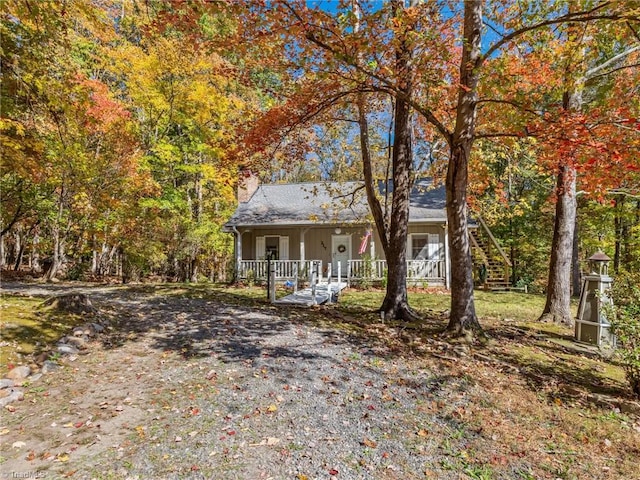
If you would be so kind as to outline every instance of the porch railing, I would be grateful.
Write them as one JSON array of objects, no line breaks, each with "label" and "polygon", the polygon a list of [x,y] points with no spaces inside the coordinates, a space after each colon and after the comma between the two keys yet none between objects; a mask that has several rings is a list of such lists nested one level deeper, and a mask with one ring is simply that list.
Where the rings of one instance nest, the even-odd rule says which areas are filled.
[{"label": "porch railing", "polygon": [[[409,283],[423,281],[440,283],[444,284],[446,273],[445,260],[408,260],[407,265],[407,279]],[[387,262],[383,260],[369,260],[355,259],[349,260],[347,268],[346,281],[357,283],[365,280],[380,281],[387,276]],[[290,280],[295,277],[297,265],[298,278],[303,279],[308,278],[315,262],[317,266],[321,281],[323,269],[322,260],[279,260],[271,262],[275,269],[277,281]],[[239,266],[238,275],[240,279],[267,280],[267,260],[241,260]]]},{"label": "porch railing", "polygon": [[348,265],[347,277],[350,279],[352,278],[361,279],[363,278],[375,280],[380,280],[386,276],[387,265],[385,260],[368,260],[359,259],[355,260],[349,260]]},{"label": "porch railing", "polygon": [[445,260],[408,260],[408,271],[407,276],[408,280],[433,280],[444,281],[446,273],[445,270]]},{"label": "porch railing", "polygon": [[[409,284],[424,281],[445,285],[446,280],[446,273],[445,260],[409,260],[407,263],[407,280]],[[387,262],[384,260],[349,260],[347,282],[378,281],[383,280],[387,274]]]},{"label": "porch railing", "polygon": [[[318,266],[318,272],[322,272],[322,260],[272,260],[271,264],[275,270],[276,280],[285,280],[295,278],[297,267],[297,274],[299,278],[306,278],[311,271],[314,261]],[[238,277],[241,279],[254,279],[252,280],[266,279],[268,274],[268,262],[265,260],[240,260],[238,267]]]}]

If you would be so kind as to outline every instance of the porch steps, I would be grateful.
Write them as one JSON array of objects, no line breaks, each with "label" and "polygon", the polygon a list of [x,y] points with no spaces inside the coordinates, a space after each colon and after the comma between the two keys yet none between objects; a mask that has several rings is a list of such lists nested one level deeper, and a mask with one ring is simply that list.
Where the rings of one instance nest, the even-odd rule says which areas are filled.
[{"label": "porch steps", "polygon": [[290,305],[305,306],[309,307],[315,305],[319,305],[327,303],[332,296],[339,294],[339,292],[347,287],[347,283],[343,282],[339,283],[335,282],[330,284],[326,283],[317,283],[315,291],[315,302],[311,288],[306,288],[298,291],[276,300],[273,304],[282,305]]}]

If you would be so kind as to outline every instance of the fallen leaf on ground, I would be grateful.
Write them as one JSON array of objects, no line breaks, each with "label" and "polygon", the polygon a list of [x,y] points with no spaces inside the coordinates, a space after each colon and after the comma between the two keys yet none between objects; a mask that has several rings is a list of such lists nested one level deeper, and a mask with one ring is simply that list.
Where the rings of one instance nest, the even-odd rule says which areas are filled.
[{"label": "fallen leaf on ground", "polygon": [[21,448],[27,445],[26,444],[26,443],[22,441],[17,441],[12,444],[12,448],[20,449]]},{"label": "fallen leaf on ground", "polygon": [[371,439],[365,438],[364,439],[361,443],[363,445],[370,448],[375,448],[377,447],[377,443]]}]

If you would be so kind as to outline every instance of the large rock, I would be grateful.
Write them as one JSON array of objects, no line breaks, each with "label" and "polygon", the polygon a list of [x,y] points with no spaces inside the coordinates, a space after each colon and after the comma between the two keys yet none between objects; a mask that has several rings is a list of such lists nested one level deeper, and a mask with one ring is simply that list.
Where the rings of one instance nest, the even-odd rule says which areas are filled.
[{"label": "large rock", "polygon": [[10,394],[5,397],[0,399],[0,407],[4,407],[13,403],[17,401],[22,401],[24,398],[24,394],[22,390],[16,389],[11,389]]},{"label": "large rock", "polygon": [[105,331],[105,327],[103,325],[96,323],[93,323],[89,324],[95,333],[100,334],[98,333],[102,333]]},{"label": "large rock", "polygon": [[22,380],[26,378],[30,375],[31,371],[30,367],[26,365],[21,365],[23,366],[18,366],[14,368],[7,373],[6,378],[16,381]]},{"label": "large rock", "polygon": [[5,389],[13,387],[15,384],[16,383],[12,380],[7,378],[3,379],[0,379],[0,389]]},{"label": "large rock", "polygon": [[67,344],[58,344],[57,349],[57,351],[61,353],[62,354],[74,355],[79,353],[79,349],[71,345]]},{"label": "large rock", "polygon": [[56,371],[61,369],[61,367],[58,363],[48,360],[46,360],[43,365],[40,371],[44,374],[48,374]]},{"label": "large rock", "polygon": [[78,336],[76,337],[68,337],[66,343],[75,347],[81,350],[83,350],[87,348],[89,340],[87,336]]}]

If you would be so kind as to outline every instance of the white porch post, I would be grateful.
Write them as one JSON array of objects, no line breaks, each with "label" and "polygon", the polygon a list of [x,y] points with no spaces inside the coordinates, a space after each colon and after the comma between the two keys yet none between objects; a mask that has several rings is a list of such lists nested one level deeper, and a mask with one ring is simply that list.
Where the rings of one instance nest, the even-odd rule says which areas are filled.
[{"label": "white porch post", "polygon": [[301,263],[305,261],[306,260],[305,253],[305,235],[308,230],[308,228],[304,228],[301,230],[300,237],[300,256],[299,261],[300,259]]},{"label": "white porch post", "polygon": [[370,239],[370,255],[372,260],[374,260],[376,258],[375,247],[375,233],[372,229],[372,231]]},{"label": "white porch post", "polygon": [[240,269],[242,258],[242,236],[244,232],[240,232],[234,228],[236,235],[236,275],[239,280],[240,274]]}]

